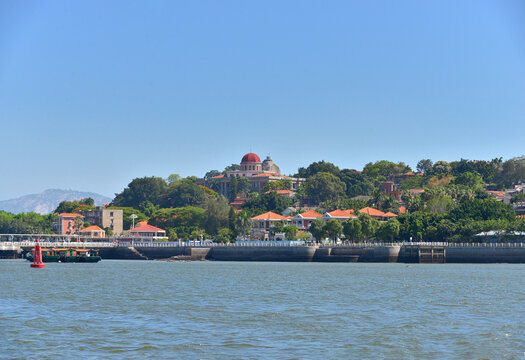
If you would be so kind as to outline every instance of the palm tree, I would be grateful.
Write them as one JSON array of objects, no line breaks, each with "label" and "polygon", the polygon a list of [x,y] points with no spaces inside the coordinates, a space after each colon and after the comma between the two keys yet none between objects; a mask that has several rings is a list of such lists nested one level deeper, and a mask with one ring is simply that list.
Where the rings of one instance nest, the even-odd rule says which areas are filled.
[{"label": "palm tree", "polygon": [[236,226],[238,231],[243,235],[243,239],[245,239],[247,233],[252,226],[252,222],[251,218],[247,212],[243,211],[239,213],[236,219]]}]

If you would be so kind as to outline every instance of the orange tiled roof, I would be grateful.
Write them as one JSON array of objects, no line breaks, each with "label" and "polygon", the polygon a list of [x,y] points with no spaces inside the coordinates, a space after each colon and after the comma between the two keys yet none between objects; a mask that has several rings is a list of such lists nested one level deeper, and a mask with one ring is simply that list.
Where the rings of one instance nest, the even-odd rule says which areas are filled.
[{"label": "orange tiled roof", "polygon": [[254,217],[252,217],[252,220],[286,220],[286,218],[285,217],[281,215],[270,211]]},{"label": "orange tiled roof", "polygon": [[57,216],[64,217],[77,217],[82,216],[82,215],[75,213],[62,213]]},{"label": "orange tiled roof", "polygon": [[356,217],[356,216],[345,210],[340,210],[338,209],[328,213],[331,217],[338,217],[347,218]]},{"label": "orange tiled roof", "polygon": [[279,194],[295,194],[295,192],[291,190],[277,190],[276,192]]},{"label": "orange tiled roof", "polygon": [[387,212],[383,215],[386,217],[397,217],[398,215],[394,213],[391,212]]},{"label": "orange tiled roof", "polygon": [[81,232],[94,232],[92,231],[99,232],[103,232],[104,230],[99,227],[95,225],[91,226],[84,228],[78,231]]},{"label": "orange tiled roof", "polygon": [[299,215],[304,218],[315,218],[322,217],[322,214],[319,213],[315,211],[311,210],[307,210],[300,214]]},{"label": "orange tiled roof", "polygon": [[503,191],[486,191],[486,192],[496,196],[497,197],[505,197],[505,192]]},{"label": "orange tiled roof", "polygon": [[142,224],[128,231],[133,232],[165,232],[165,230],[159,228],[148,224]]},{"label": "orange tiled roof", "polygon": [[210,178],[213,179],[223,178],[226,176],[223,174],[220,175],[212,177]]},{"label": "orange tiled roof", "polygon": [[407,213],[407,210],[405,206],[401,206],[400,208],[399,206],[399,212],[400,214]]},{"label": "orange tiled roof", "polygon": [[364,208],[359,210],[360,213],[365,213],[371,216],[386,216],[384,215],[386,214],[381,211],[370,207],[366,207]]},{"label": "orange tiled roof", "polygon": [[352,209],[345,209],[347,210],[343,210],[352,214],[354,214],[354,210]]}]

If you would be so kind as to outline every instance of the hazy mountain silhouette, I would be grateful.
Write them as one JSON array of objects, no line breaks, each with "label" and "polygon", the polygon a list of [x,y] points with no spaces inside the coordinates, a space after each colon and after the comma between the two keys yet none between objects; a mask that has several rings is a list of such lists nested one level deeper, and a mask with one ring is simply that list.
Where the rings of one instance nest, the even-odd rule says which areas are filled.
[{"label": "hazy mountain silhouette", "polygon": [[61,201],[66,201],[78,200],[89,197],[93,198],[95,205],[101,205],[104,203],[110,202],[112,199],[97,193],[77,191],[73,190],[52,189],[48,189],[39,194],[31,194],[8,200],[0,201],[0,209],[11,213],[32,212],[43,214],[48,214],[55,210]]}]

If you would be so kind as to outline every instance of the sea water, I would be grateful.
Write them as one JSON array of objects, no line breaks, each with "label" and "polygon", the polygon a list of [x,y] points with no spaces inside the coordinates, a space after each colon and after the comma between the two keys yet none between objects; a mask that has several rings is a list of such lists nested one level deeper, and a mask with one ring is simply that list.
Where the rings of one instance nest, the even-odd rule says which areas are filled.
[{"label": "sea water", "polygon": [[410,359],[525,359],[525,265],[493,264],[485,265],[361,263],[330,264],[320,263],[206,262],[116,261],[104,260],[97,264],[49,263],[45,269],[32,269],[23,260],[0,260],[0,358],[41,359],[77,358],[88,359],[120,358],[131,359]]}]

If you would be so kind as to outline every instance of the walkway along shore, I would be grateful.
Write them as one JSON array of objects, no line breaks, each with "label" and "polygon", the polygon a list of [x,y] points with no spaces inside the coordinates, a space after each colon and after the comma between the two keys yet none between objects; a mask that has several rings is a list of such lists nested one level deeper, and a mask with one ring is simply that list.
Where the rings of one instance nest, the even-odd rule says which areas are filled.
[{"label": "walkway along shore", "polygon": [[[118,243],[110,242],[44,242],[40,246],[49,247],[94,248],[99,249],[102,259],[152,260],[199,260],[222,261],[273,261],[296,262],[391,262],[414,263],[525,263],[525,243],[481,243],[477,244],[469,243],[462,244],[444,243],[373,243],[308,246],[265,244],[252,245],[242,244],[213,244],[213,246],[191,246],[165,242],[122,242]],[[32,240],[22,242],[0,242],[0,258],[21,258],[35,246]]]}]

